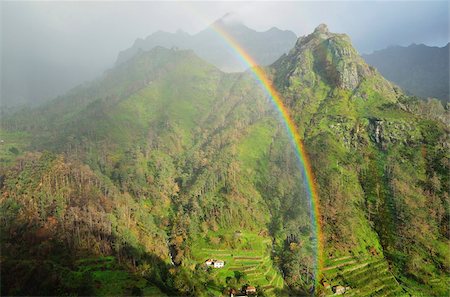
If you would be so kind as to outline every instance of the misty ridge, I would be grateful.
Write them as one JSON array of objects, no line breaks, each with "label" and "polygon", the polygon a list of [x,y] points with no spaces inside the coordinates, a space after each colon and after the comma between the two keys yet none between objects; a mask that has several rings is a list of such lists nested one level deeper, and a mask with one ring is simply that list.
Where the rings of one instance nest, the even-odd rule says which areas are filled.
[{"label": "misty ridge", "polygon": [[[269,65],[291,49],[297,40],[297,36],[291,31],[284,31],[274,27],[264,32],[258,32],[244,25],[229,13],[216,21],[209,27],[193,35],[178,30],[174,33],[158,31],[148,36],[145,40],[138,38],[131,47],[119,53],[115,65],[119,65],[130,59],[141,51],[147,51],[159,46],[171,49],[190,49],[206,61],[226,72],[240,72],[246,70],[247,66],[243,63],[229,47],[225,46],[221,37],[217,35],[212,26],[220,26],[230,34],[255,60],[260,65]],[[45,102],[51,99],[56,94],[61,94],[86,78],[96,76],[94,71],[85,65],[84,74],[71,71],[73,66],[47,64],[43,61],[35,61],[35,64],[18,65],[18,68],[7,67],[3,69],[4,75],[3,107],[11,107],[24,106],[28,104],[37,105],[41,102]],[[38,69],[40,74],[35,73]]]},{"label": "misty ridge", "polygon": [[[211,27],[211,25],[221,25],[250,54],[259,65],[267,66],[274,62],[283,54],[287,53],[295,43],[297,36],[294,32],[273,27],[264,31],[258,31],[246,26],[243,18],[234,13],[227,13],[208,25],[203,25],[202,29],[193,34],[188,33],[177,27],[176,33],[169,33],[158,28],[144,39],[138,37],[127,49],[108,47],[109,54],[99,57],[101,50],[95,56],[91,53],[82,54],[88,46],[74,46],[73,50],[60,48],[60,40],[51,40],[47,47],[45,41],[50,33],[43,30],[37,32],[45,34],[41,40],[36,37],[26,37],[31,27],[24,27],[23,37],[14,33],[13,26],[8,26],[8,17],[4,21],[4,34],[3,51],[1,104],[3,112],[16,110],[29,104],[36,106],[66,92],[79,84],[87,82],[100,76],[103,72],[128,59],[141,50],[146,51],[156,46],[162,46],[168,48],[191,49],[202,58],[222,70],[228,72],[243,71],[247,68],[231,49],[224,44]],[[439,54],[430,47],[424,45],[422,52],[412,53],[411,46],[402,51],[400,46],[397,54],[401,59],[394,57],[392,53],[382,56],[382,51],[362,56],[384,75],[409,93],[423,98],[434,97],[444,101],[444,105],[448,100],[448,46],[440,48]],[[381,43],[370,48],[364,47],[365,52],[373,51],[382,47]],[[76,40],[68,35],[63,37],[69,43],[76,44]],[[88,42],[93,38],[82,32],[82,37]],[[8,44],[24,45],[19,48],[10,49]],[[93,43],[99,43],[102,37],[96,37]],[[127,39],[137,38],[128,34]],[[76,52],[70,52],[77,48],[81,48]]]},{"label": "misty ridge", "polygon": [[156,46],[162,46],[167,48],[192,49],[197,55],[225,72],[240,72],[246,70],[247,67],[231,49],[224,45],[223,39],[214,31],[213,27],[220,27],[233,37],[242,47],[255,61],[259,65],[266,66],[271,64],[283,54],[287,53],[295,44],[297,37],[292,31],[283,31],[275,27],[263,32],[258,32],[246,26],[238,20],[233,18],[231,14],[227,14],[215,22],[207,28],[192,36],[187,33],[180,30],[173,34],[161,31],[156,32],[152,34],[145,39],[137,39],[132,47],[119,53],[116,65],[124,62],[141,50],[145,51],[151,49]]},{"label": "misty ridge", "polygon": [[300,296],[412,297],[416,296],[439,297],[449,295],[450,267],[450,145],[448,3],[440,2],[181,2],[22,2],[2,2],[2,90],[0,122],[0,296],[227,296],[277,297]]}]

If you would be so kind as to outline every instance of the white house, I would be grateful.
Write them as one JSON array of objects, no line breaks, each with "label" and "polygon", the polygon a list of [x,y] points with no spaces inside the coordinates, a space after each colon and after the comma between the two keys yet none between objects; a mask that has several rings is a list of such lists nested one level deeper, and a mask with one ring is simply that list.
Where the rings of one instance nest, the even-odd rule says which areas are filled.
[{"label": "white house", "polygon": [[220,260],[215,260],[213,264],[214,266],[214,268],[220,268],[224,267],[224,261]]},{"label": "white house", "polygon": [[220,268],[224,267],[224,261],[220,260],[212,259],[208,259],[205,261],[205,265],[208,266],[213,266],[215,268]]},{"label": "white house", "polygon": [[346,288],[340,285],[336,285],[338,286],[334,286],[333,289],[334,295],[340,295],[345,293],[346,292]]}]

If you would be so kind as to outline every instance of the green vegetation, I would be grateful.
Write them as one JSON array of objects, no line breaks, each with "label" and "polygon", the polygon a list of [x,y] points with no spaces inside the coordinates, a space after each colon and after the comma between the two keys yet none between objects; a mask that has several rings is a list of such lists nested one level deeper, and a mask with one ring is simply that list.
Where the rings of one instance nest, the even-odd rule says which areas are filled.
[{"label": "green vegetation", "polygon": [[[377,257],[365,258],[343,257],[328,260],[328,266],[324,268],[324,273],[325,279],[330,279],[333,283],[347,288],[345,295],[352,296],[409,296],[403,288],[399,284],[394,276],[390,271],[386,259]],[[329,287],[326,293],[331,295],[333,290]]]},{"label": "green vegetation", "polygon": [[[216,259],[225,261],[225,268],[209,268],[208,273],[212,275],[219,283],[218,284],[224,288],[233,288],[239,290],[246,284],[256,286],[260,288],[260,292],[264,291],[265,295],[270,296],[281,296],[283,287],[283,280],[279,270],[274,265],[271,259],[271,242],[270,237],[258,235],[252,232],[238,230],[230,233],[218,232],[210,232],[203,238],[199,238],[191,245],[192,265],[202,265],[206,259]],[[215,291],[217,287],[207,287],[211,292]]]},{"label": "green vegetation", "polygon": [[285,100],[298,115],[297,122],[300,127],[304,127],[304,137],[318,183],[324,233],[326,255],[333,258],[345,257],[356,258],[352,264],[385,262],[383,254],[390,264],[387,276],[398,281],[402,289],[388,283],[383,287],[371,283],[379,280],[378,272],[367,272],[366,281],[375,292],[367,289],[351,275],[337,274],[336,269],[324,272],[323,278],[331,285],[350,285],[357,296],[364,295],[401,295],[400,291],[412,295],[442,296],[448,294],[448,289],[443,288],[448,277],[448,260],[450,253],[440,247],[449,245],[448,220],[449,201],[448,156],[448,111],[438,102],[432,100],[425,102],[403,96],[399,90],[381,77],[375,70],[364,63],[354,50],[346,37],[329,33],[324,26],[320,28],[297,44],[297,49],[275,63],[275,81]]},{"label": "green vegetation", "polygon": [[[227,272],[244,274],[249,265],[257,267],[245,280],[272,295],[283,290],[283,279],[271,252],[271,242],[267,229],[271,219],[268,203],[272,203],[270,192],[260,187],[273,176],[274,165],[266,159],[271,155],[283,158],[285,148],[270,149],[276,138],[287,144],[286,137],[274,119],[268,103],[249,74],[225,74],[198,59],[189,52],[157,49],[137,58],[141,63],[158,64],[158,68],[142,68],[137,61],[131,61],[99,81],[52,104],[4,120],[5,135],[19,135],[21,129],[27,131],[28,138],[17,155],[5,149],[12,165],[4,168],[2,216],[5,227],[2,231],[2,243],[8,247],[5,257],[18,259],[3,271],[13,270],[25,263],[47,261],[49,257],[64,270],[71,270],[69,282],[59,273],[57,284],[27,288],[25,279],[16,286],[10,280],[3,283],[2,291],[14,294],[48,294],[47,286],[55,289],[51,293],[68,291],[74,294],[121,295],[142,294],[155,285],[169,295],[206,295],[210,292],[222,292],[230,285]],[[223,269],[223,275],[210,274],[198,267],[206,259],[199,259],[194,243],[201,242],[197,235],[212,232],[224,234],[230,228],[246,230],[242,243],[232,248],[235,255],[255,255],[259,260],[228,259],[234,270]],[[112,255],[118,261],[113,265],[106,261],[98,267],[93,263],[78,260]],[[123,78],[124,74],[146,76],[147,82],[136,82]],[[47,153],[35,152],[23,155],[22,151],[51,149]],[[284,176],[294,173],[298,170],[293,163]],[[293,186],[292,197],[301,195],[298,187]],[[110,86],[121,95],[112,97]],[[266,234],[265,240],[260,240],[259,232]],[[309,227],[302,231],[309,237]],[[24,226],[34,226],[22,232]],[[242,252],[241,244],[248,250]],[[275,179],[271,184],[278,187]],[[134,89],[130,83],[139,87]]]},{"label": "green vegetation", "polygon": [[29,140],[29,136],[27,133],[21,132],[5,131],[7,130],[0,129],[0,163],[3,166],[10,165],[13,160],[19,155],[23,154],[28,144]]},{"label": "green vegetation", "polygon": [[[267,296],[306,295],[313,291],[319,296],[333,293],[324,283],[349,287],[348,294],[355,296],[396,296],[409,295],[440,296],[448,294],[449,264],[449,213],[448,110],[434,101],[425,102],[406,97],[360,58],[345,35],[332,34],[322,25],[312,34],[299,41],[293,50],[267,69],[298,126],[312,165],[319,196],[324,243],[325,270],[314,276],[316,238],[311,229],[310,206],[297,158],[284,129],[263,92],[249,73],[226,74],[202,61],[191,52],[158,48],[141,53],[107,73],[100,79],[77,89],[47,105],[2,118],[0,153],[0,208],[2,256],[2,295],[149,295],[208,296],[227,295],[229,289],[239,289],[246,285],[257,286],[258,294]],[[208,269],[203,262],[209,258],[225,260],[225,268]]]}]

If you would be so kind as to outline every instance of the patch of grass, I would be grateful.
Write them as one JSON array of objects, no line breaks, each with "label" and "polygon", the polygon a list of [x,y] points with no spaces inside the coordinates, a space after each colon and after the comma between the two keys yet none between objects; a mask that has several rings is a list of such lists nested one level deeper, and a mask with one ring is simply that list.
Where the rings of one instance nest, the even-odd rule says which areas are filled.
[{"label": "patch of grass", "polygon": [[6,165],[11,163],[13,161],[19,156],[23,154],[30,142],[30,135],[26,132],[19,132],[7,131],[0,128],[0,164]]},{"label": "patch of grass", "polygon": [[159,288],[150,283],[144,278],[134,275],[119,266],[114,256],[106,256],[108,257],[89,258],[81,259],[76,262],[77,271],[71,273],[68,277],[68,281],[75,278],[82,282],[85,281],[82,276],[89,276],[89,281],[93,286],[93,293],[97,296],[126,296],[142,294],[144,296],[166,296]]}]

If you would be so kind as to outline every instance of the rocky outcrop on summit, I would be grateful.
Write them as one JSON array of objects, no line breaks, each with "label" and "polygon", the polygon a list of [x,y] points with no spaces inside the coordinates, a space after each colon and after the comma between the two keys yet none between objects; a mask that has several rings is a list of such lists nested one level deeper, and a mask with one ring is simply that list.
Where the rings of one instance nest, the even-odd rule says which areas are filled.
[{"label": "rocky outcrop on summit", "polygon": [[[294,48],[286,55],[282,56],[279,60],[274,63],[274,67],[280,70],[278,82],[284,81],[285,83],[289,83],[288,77],[292,77],[299,76],[309,84],[314,85],[320,80],[339,88],[347,90],[355,90],[366,78],[379,75],[377,71],[365,63],[356,50],[352,46],[350,38],[345,34],[330,33],[326,24],[321,24],[308,36],[299,38]],[[383,78],[382,83],[383,87],[393,90],[393,86]],[[312,77],[312,72],[317,72],[318,76]]]},{"label": "rocky outcrop on summit", "polygon": [[332,63],[336,62],[335,63],[336,67],[337,78],[336,82],[339,87],[344,89],[348,89],[352,90],[356,88],[364,77],[370,75],[371,71],[369,67],[362,63],[358,63],[359,56],[353,48],[341,46],[337,38],[328,38],[328,46],[332,55]]}]

